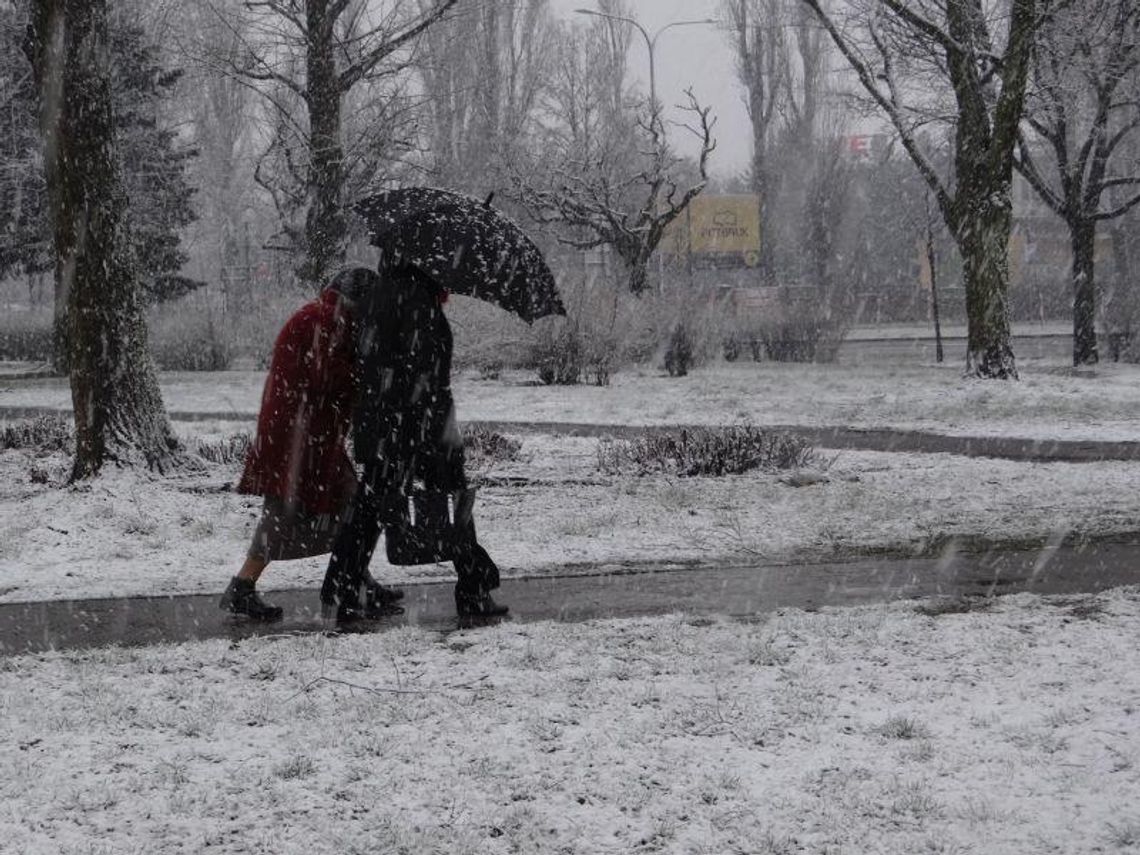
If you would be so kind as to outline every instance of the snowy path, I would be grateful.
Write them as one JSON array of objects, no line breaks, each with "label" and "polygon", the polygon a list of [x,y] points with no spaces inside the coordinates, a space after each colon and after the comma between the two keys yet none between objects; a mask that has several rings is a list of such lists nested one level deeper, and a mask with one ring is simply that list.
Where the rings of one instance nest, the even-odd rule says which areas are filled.
[{"label": "snowy path", "polygon": [[[950,544],[941,557],[930,559],[880,559],[842,563],[691,568],[656,572],[620,572],[620,568],[603,568],[597,575],[506,579],[496,597],[511,606],[514,622],[567,621],[650,616],[677,612],[750,618],[784,608],[817,609],[925,597],[953,600],[1008,593],[1065,594],[1094,593],[1118,586],[1140,584],[1140,538],[1072,546],[1046,546],[1043,550],[958,553]],[[273,625],[255,625],[225,614],[216,608],[216,595],[203,595],[40,602],[0,605],[0,655],[57,649],[184,642],[213,638],[241,638],[256,635],[327,631],[334,627],[319,618],[315,589],[274,592],[272,600],[286,608],[286,620]],[[406,614],[367,626],[367,631],[407,627],[449,632],[458,628],[451,600],[451,582],[407,585]]]}]

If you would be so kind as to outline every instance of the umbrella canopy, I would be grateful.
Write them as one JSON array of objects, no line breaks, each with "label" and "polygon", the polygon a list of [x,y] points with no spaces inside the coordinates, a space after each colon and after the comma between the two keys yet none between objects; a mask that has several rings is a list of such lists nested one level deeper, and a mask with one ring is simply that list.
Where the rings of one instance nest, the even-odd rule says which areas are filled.
[{"label": "umbrella canopy", "polygon": [[396,252],[425,271],[451,292],[486,300],[516,314],[528,322],[547,315],[566,314],[552,274],[537,246],[516,223],[489,205],[471,197],[434,188],[416,187],[384,192],[364,199],[354,207],[368,225],[372,243],[384,250]]}]

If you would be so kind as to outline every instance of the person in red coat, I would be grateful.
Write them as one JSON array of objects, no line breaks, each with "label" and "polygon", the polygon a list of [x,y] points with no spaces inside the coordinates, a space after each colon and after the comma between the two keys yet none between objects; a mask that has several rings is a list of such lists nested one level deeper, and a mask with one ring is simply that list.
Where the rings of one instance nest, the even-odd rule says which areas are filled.
[{"label": "person in red coat", "polygon": [[[357,293],[372,285],[378,274],[365,268],[352,268],[339,273],[317,298],[303,306],[289,318],[276,339],[255,433],[237,489],[238,493],[264,496],[263,510],[244,563],[223,594],[220,608],[258,620],[279,620],[283,610],[264,601],[254,586],[270,561],[293,559],[329,553],[341,516],[356,488],[356,474],[345,445],[354,401],[352,306],[345,293]],[[400,592],[384,588],[378,593],[391,600],[399,599]]]}]

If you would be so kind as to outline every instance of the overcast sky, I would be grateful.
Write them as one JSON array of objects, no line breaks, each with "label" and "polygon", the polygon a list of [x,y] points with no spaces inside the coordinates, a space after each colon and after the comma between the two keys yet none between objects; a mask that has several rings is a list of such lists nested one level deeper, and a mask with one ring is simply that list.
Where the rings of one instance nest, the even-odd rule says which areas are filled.
[{"label": "overcast sky", "polygon": [[[691,86],[702,105],[710,106],[718,121],[714,131],[718,146],[711,157],[711,169],[716,176],[727,177],[745,170],[751,152],[748,121],[733,55],[724,31],[718,25],[698,25],[672,28],[662,34],[655,45],[658,97],[666,107],[667,118],[684,118],[672,106],[685,101],[684,90]],[[659,28],[674,21],[721,17],[721,0],[628,0],[632,14],[653,37]],[[648,52],[641,34],[634,33],[629,56],[631,73],[648,93]],[[595,0],[552,0],[552,7],[557,14],[574,17],[574,8],[596,8]],[[691,134],[674,128],[671,138],[682,152],[694,155],[699,151]]]}]

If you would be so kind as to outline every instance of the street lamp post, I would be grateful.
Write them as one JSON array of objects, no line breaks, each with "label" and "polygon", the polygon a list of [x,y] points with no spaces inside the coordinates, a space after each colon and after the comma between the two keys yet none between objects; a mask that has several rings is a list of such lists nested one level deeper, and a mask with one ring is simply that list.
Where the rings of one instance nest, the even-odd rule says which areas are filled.
[{"label": "street lamp post", "polygon": [[658,105],[656,90],[655,59],[655,50],[657,39],[667,30],[677,26],[714,24],[718,22],[712,18],[676,21],[666,24],[655,31],[652,36],[638,21],[632,18],[584,8],[579,8],[574,11],[581,14],[610,19],[630,24],[638,30],[643,37],[647,47],[649,63],[651,118],[651,123],[657,125],[660,131],[660,115],[661,111]]}]

